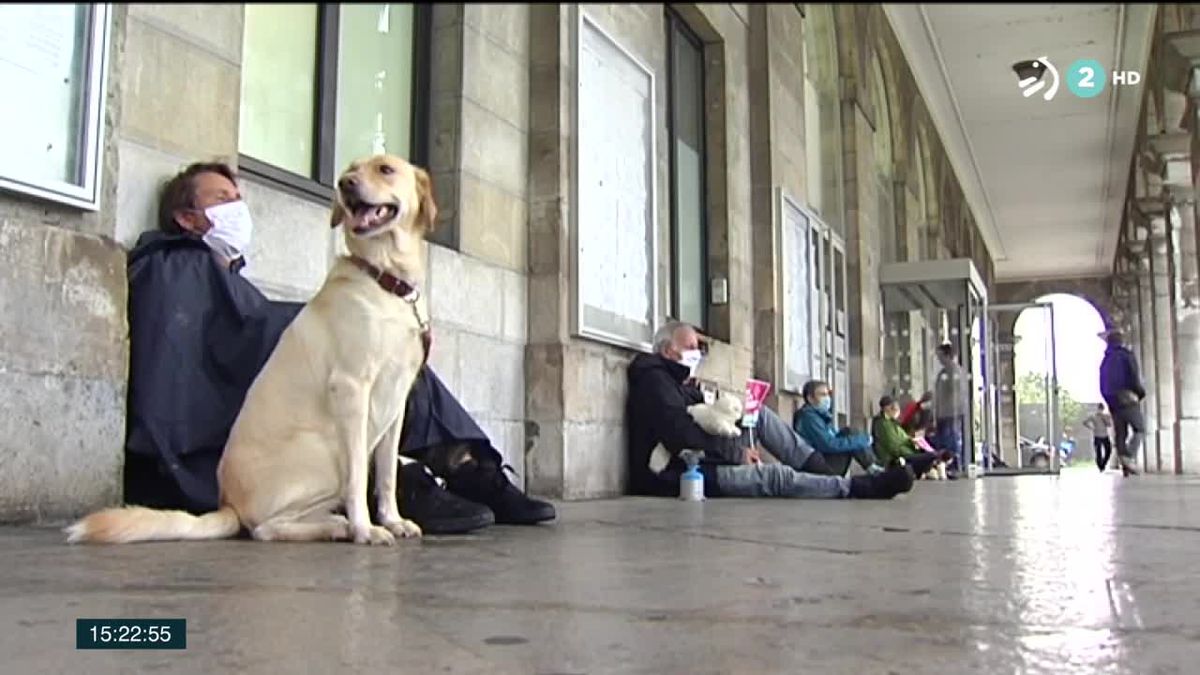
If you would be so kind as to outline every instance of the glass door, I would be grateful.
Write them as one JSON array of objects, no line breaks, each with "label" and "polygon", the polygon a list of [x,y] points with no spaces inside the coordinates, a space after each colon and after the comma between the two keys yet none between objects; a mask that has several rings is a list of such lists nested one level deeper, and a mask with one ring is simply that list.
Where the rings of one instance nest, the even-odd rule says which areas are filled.
[{"label": "glass door", "polygon": [[[1003,336],[1002,339],[990,338],[991,346],[985,346],[993,387],[990,401],[985,402],[990,412],[996,461],[988,465],[991,473],[1057,473],[1061,468],[1061,458],[1058,446],[1059,428],[1057,357],[1054,339],[1053,308],[1049,303],[1019,303],[990,306],[985,314],[993,336]],[[1045,322],[1044,340],[1036,344],[1022,341],[1016,333],[1017,320],[1024,314],[1029,319]]]}]

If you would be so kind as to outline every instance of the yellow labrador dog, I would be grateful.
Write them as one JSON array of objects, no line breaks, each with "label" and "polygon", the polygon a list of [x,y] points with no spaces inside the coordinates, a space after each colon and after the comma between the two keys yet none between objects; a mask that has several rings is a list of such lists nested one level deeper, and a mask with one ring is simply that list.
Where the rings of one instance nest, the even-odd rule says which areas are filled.
[{"label": "yellow labrador dog", "polygon": [[[198,517],[181,511],[159,511],[140,507],[114,508],[93,513],[67,528],[70,542],[116,543],[157,540],[194,540],[232,537],[245,527],[255,539],[269,541],[353,540],[358,543],[392,545],[397,537],[420,536],[420,528],[399,515],[396,491],[399,440],[407,396],[426,355],[428,332],[415,281],[424,277],[423,240],[437,219],[429,174],[397,157],[381,155],[355,161],[339,178],[331,225],[343,225],[345,243],[350,255],[338,258],[321,289],[289,326],[248,392],[219,463],[220,509]],[[379,524],[373,526],[367,504],[368,472],[373,459]]]}]

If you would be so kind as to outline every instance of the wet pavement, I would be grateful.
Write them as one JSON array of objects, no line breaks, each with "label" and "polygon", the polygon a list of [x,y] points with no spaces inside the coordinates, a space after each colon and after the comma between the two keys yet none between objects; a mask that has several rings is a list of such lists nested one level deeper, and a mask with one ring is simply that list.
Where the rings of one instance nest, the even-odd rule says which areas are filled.
[{"label": "wet pavement", "polygon": [[[805,501],[715,501],[691,505],[670,500],[634,499],[563,504],[556,525],[531,528],[491,528],[478,535],[403,542],[391,549],[338,544],[270,544],[242,541],[68,547],[54,529],[0,528],[0,673],[551,673],[1196,673],[1200,661],[1200,478],[1150,477],[1131,479],[1074,469],[1061,475],[918,484],[913,493],[893,502]],[[186,618],[186,651],[75,651],[75,618]]]}]

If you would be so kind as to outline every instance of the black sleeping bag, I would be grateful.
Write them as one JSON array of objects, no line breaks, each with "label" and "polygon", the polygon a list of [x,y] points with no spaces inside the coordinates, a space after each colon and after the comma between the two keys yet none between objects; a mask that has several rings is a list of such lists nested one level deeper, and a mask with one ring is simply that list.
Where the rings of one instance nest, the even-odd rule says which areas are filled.
[{"label": "black sleeping bag", "polygon": [[[180,508],[200,514],[218,508],[216,468],[229,433],[251,383],[268,358],[283,331],[304,305],[270,300],[241,275],[218,264],[205,243],[191,236],[146,232],[139,239],[128,261],[130,350],[125,477],[125,502],[160,508]],[[498,459],[499,455],[486,435],[427,365],[410,393],[401,441],[401,453],[418,458],[430,447],[462,441]]]}]

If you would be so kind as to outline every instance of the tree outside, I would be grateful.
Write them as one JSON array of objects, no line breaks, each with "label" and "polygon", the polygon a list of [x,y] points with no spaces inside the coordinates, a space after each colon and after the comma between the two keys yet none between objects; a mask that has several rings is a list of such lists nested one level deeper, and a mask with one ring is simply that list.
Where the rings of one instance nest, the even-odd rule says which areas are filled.
[{"label": "tree outside", "polygon": [[[1090,444],[1090,433],[1086,439],[1079,435],[1087,430],[1081,425],[1090,413],[1090,406],[1075,399],[1067,389],[1060,387],[1058,398],[1058,414],[1060,433],[1064,432],[1076,439],[1076,450],[1071,459],[1072,464],[1078,461],[1090,461],[1086,454],[1079,451],[1080,447]],[[1016,385],[1017,400],[1022,411],[1033,409],[1043,426],[1040,413],[1046,402],[1046,392],[1045,375],[1037,373],[1023,373],[1018,378]],[[1047,438],[1047,441],[1055,445],[1061,441],[1061,437],[1053,439]],[[1022,431],[1022,435],[1029,435]]]}]

